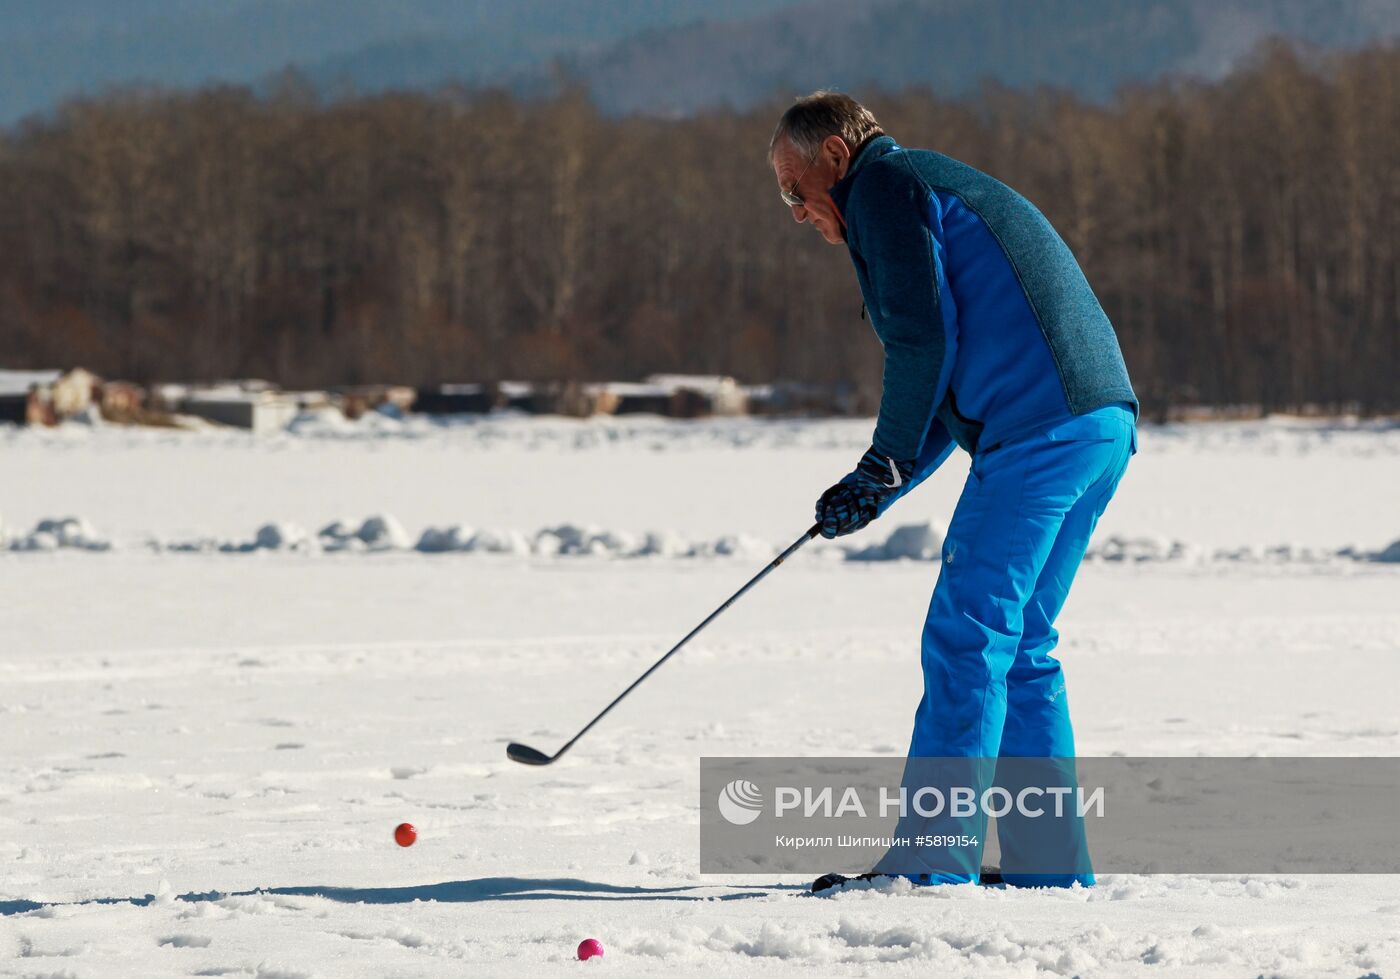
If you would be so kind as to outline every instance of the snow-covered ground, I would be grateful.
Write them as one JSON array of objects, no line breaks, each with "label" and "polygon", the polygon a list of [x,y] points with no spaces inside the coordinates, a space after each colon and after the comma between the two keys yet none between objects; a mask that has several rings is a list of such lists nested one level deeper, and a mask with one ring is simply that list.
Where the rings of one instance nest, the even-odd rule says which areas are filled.
[{"label": "snow-covered ground", "polygon": [[[1104,876],[1096,889],[1048,892],[968,888],[875,889],[822,900],[804,895],[806,878],[713,878],[697,874],[698,757],[709,754],[901,754],[918,694],[918,633],[938,564],[927,560],[853,561],[849,552],[887,541],[897,526],[946,520],[967,466],[960,457],[863,535],[805,549],[715,624],[552,769],[526,769],[503,758],[508,739],[552,748],[810,523],[812,499],[864,450],[869,422],[484,421],[446,425],[374,418],[360,427],[307,418],[285,437],[68,427],[53,432],[0,429],[0,510],[10,543],[29,541],[42,520],[56,545],[0,552],[0,976],[421,976],[603,973],[621,975],[1081,975],[1359,976],[1400,974],[1400,879],[1383,876]],[[1374,559],[1400,536],[1400,427],[1273,421],[1148,429],[1099,533],[1131,544],[1085,565],[1060,625],[1082,753],[1382,755],[1400,754],[1400,565]],[[529,545],[415,552],[425,529],[454,527]],[[554,537],[681,541],[688,549],[562,548],[538,542]],[[265,525],[303,527],[308,545],[244,549]],[[585,936],[601,940],[606,957],[580,964],[573,950]],[[402,820],[419,826],[419,843],[402,850],[390,834]]]}]

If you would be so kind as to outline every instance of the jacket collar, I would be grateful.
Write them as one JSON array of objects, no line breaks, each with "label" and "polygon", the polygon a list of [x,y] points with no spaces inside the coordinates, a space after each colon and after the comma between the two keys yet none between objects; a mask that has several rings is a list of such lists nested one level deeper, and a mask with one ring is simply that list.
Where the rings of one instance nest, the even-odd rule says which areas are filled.
[{"label": "jacket collar", "polygon": [[901,148],[892,137],[882,135],[868,141],[850,162],[846,175],[833,186],[829,192],[839,211],[843,214],[857,174],[867,164]]}]

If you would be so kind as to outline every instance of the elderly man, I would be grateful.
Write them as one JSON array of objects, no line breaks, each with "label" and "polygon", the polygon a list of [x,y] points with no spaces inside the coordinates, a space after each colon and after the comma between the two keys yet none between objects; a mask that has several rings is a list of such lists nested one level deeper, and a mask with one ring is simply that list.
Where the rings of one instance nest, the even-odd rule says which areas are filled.
[{"label": "elderly man", "polygon": [[[872,325],[884,349],[883,393],[871,445],[850,473],[822,494],[815,507],[823,537],[832,538],[858,531],[931,474],[958,445],[971,455],[970,471],[950,523],[922,637],[923,695],[915,716],[910,758],[1073,758],[1074,743],[1054,624],[1094,529],[1136,449],[1137,402],[1112,326],[1066,244],[1032,203],[996,179],[938,152],[904,148],[885,135],[870,111],[842,93],[818,92],[799,100],[780,118],[769,154],[782,197],[795,220],[848,249]],[[1019,873],[1010,864],[1044,842],[1009,819],[999,823],[1005,881],[1014,885],[1092,885],[1081,825],[1051,843],[1075,852],[1057,873]],[[981,841],[969,855],[942,862],[915,852],[891,853],[875,869],[916,883],[977,882]],[[846,884],[848,879],[832,873],[812,885],[817,892]]]}]

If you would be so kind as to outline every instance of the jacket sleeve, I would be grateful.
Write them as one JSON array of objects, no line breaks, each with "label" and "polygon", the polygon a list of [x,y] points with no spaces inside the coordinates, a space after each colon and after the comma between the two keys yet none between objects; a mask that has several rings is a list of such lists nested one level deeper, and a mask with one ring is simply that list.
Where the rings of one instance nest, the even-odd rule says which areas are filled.
[{"label": "jacket sleeve", "polygon": [[957,446],[943,422],[935,417],[924,441],[910,477],[903,485],[880,504],[877,515],[883,514],[894,502],[911,492],[943,463]]},{"label": "jacket sleeve", "polygon": [[957,321],[955,304],[948,285],[939,200],[902,160],[866,173],[854,186],[846,217],[851,244],[862,262],[872,325],[884,349],[883,393],[872,444],[880,454],[905,462],[930,457],[923,447],[928,438],[948,435],[941,423],[935,431],[936,411],[946,396],[957,346]]}]

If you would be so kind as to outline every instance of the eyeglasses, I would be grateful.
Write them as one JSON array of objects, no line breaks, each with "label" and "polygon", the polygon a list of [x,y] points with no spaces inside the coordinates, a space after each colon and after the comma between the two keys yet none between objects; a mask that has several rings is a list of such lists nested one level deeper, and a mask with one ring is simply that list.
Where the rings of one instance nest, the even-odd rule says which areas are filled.
[{"label": "eyeglasses", "polygon": [[780,196],[784,203],[792,207],[805,207],[805,200],[796,193],[796,189],[807,172],[815,161],[820,152],[820,145],[816,152],[812,155],[803,171],[793,183],[791,189],[780,189]]}]

